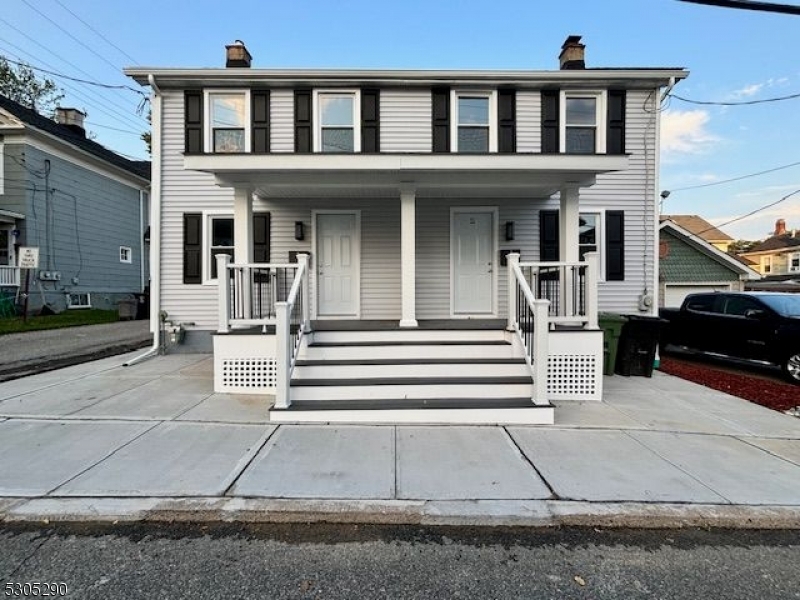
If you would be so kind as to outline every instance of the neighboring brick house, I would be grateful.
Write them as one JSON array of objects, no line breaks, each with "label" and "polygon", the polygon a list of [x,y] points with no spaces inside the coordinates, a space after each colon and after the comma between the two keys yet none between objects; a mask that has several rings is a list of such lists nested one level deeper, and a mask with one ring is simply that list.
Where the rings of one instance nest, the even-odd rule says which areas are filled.
[{"label": "neighboring brick house", "polygon": [[775,228],[773,235],[760,242],[746,252],[741,253],[741,256],[753,261],[756,269],[766,278],[780,277],[784,278],[800,278],[800,229],[787,230],[785,219],[778,219]]},{"label": "neighboring brick house", "polygon": [[[759,274],[743,262],[674,222],[671,217],[662,217],[659,236],[659,306],[678,307],[689,293],[715,291],[744,291],[746,281],[759,279]],[[699,221],[691,220],[695,225]]]},{"label": "neighboring brick house", "polygon": [[58,108],[55,121],[4,96],[0,96],[0,289],[18,299],[27,275],[18,268],[17,254],[20,247],[37,247],[39,251],[39,269],[30,271],[29,311],[46,305],[56,310],[89,306],[115,310],[117,301],[143,291],[149,280],[148,245],[145,240],[149,219],[150,162],[132,161],[87,138],[83,125],[84,114],[74,109]]}]

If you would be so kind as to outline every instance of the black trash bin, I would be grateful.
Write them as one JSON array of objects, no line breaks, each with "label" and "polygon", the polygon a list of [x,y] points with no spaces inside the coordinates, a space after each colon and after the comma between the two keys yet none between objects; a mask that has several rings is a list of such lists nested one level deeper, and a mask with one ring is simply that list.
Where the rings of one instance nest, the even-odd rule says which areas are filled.
[{"label": "black trash bin", "polygon": [[149,319],[150,308],[149,291],[144,293],[135,293],[133,294],[136,300],[136,308],[135,319],[140,320]]},{"label": "black trash bin", "polygon": [[656,317],[647,317],[636,315],[625,315],[627,319],[622,328],[617,355],[615,372],[620,375],[627,376],[637,376],[652,377],[656,352],[661,332],[666,320]]}]

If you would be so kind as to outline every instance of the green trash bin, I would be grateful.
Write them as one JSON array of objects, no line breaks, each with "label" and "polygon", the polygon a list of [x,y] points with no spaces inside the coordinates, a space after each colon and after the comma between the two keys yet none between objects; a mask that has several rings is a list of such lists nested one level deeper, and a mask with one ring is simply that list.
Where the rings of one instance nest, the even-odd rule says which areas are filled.
[{"label": "green trash bin", "polygon": [[623,327],[628,319],[623,315],[612,313],[599,313],[598,318],[599,327],[604,330],[604,374],[609,376],[614,375],[619,345],[619,339],[621,335]]}]

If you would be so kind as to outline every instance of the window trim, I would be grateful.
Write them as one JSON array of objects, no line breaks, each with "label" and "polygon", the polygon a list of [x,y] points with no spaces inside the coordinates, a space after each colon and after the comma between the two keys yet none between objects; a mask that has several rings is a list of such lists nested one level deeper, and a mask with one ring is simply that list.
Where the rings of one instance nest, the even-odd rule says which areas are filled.
[{"label": "window trim", "polygon": [[203,97],[204,142],[205,152],[215,154],[239,154],[237,153],[215,153],[214,148],[213,136],[214,130],[211,120],[211,101],[213,96],[218,95],[242,95],[244,98],[244,140],[245,144],[244,153],[250,153],[252,150],[252,135],[251,94],[249,89],[234,89],[217,88],[203,90],[204,97]]},{"label": "window trim", "polygon": [[772,268],[773,270],[774,263],[772,255],[765,255],[767,256],[762,256],[761,265],[762,270],[764,275],[772,274]]},{"label": "window trim", "polygon": [[[605,264],[606,224],[606,209],[597,208],[597,209],[579,211],[579,220],[582,215],[596,215],[598,218],[596,233],[596,250],[598,266],[598,281],[605,282]],[[580,240],[577,245],[580,257]],[[578,231],[578,241],[580,234]]]},{"label": "window trim", "polygon": [[[791,273],[800,272],[800,252],[789,253],[787,264],[787,272]],[[796,258],[798,261],[798,267],[793,267],[792,263]]]},{"label": "window trim", "polygon": [[[312,150],[316,153],[323,153],[322,148],[322,120],[320,110],[320,95],[324,96],[329,94],[338,95],[351,95],[353,98],[353,134],[354,138],[353,153],[361,153],[361,90],[356,88],[339,89],[335,88],[330,89],[326,88],[313,90],[312,99],[313,128],[312,141]],[[350,154],[347,152],[337,153],[325,152],[325,154]]]},{"label": "window trim", "polygon": [[[133,254],[132,252],[132,248],[128,246],[119,246],[119,259],[120,263],[132,264],[132,258]],[[125,254],[127,254],[127,258],[125,258]]]},{"label": "window trim", "polygon": [[498,125],[497,90],[477,89],[473,90],[469,89],[452,89],[450,93],[451,118],[450,135],[450,145],[451,153],[466,154],[481,154],[479,153],[463,153],[459,151],[458,146],[459,119],[458,106],[458,101],[460,97],[484,97],[489,99],[489,120],[488,127],[489,127],[488,138],[489,142],[488,153],[498,153]]},{"label": "window trim", "polygon": [[[66,294],[66,309],[83,309],[92,308],[91,299],[91,292],[70,292]],[[80,298],[81,296],[85,296],[86,302],[82,304],[80,303],[73,303],[72,301],[74,297]]]},{"label": "window trim", "polygon": [[559,153],[566,153],[567,107],[567,98],[591,98],[596,99],[596,125],[595,154],[605,154],[607,150],[607,90],[568,90],[560,90],[559,109]]},{"label": "window trim", "polygon": [[[202,212],[202,259],[203,263],[202,268],[202,285],[217,285],[218,278],[211,278],[212,268],[211,263],[216,259],[211,257],[211,236],[212,230],[211,223],[213,219],[220,219],[224,218],[234,220],[234,216],[233,212],[224,210],[211,210]],[[235,236],[235,221],[234,223],[234,244],[233,248],[235,254],[235,247],[236,243]],[[232,257],[231,262],[235,259]]]}]

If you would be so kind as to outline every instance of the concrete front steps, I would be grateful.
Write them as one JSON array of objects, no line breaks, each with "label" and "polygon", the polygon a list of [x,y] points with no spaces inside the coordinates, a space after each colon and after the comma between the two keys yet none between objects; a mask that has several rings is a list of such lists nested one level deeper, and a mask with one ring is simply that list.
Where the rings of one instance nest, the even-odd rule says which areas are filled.
[{"label": "concrete front steps", "polygon": [[552,404],[536,405],[532,403],[533,382],[521,348],[514,344],[511,335],[503,330],[461,329],[398,329],[390,330],[317,331],[306,337],[300,350],[291,380],[289,408],[270,410],[270,420],[274,422],[310,422],[468,424],[553,424],[554,412]]}]

